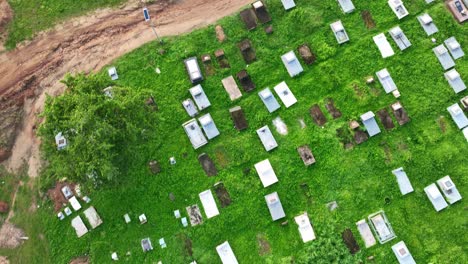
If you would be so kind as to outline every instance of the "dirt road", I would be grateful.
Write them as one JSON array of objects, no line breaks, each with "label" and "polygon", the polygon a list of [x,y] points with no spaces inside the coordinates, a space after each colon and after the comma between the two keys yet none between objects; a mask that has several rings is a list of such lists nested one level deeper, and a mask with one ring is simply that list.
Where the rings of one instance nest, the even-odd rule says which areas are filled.
[{"label": "dirt road", "polygon": [[[29,166],[29,176],[37,176],[40,165],[39,152],[39,142],[35,135],[35,129],[39,121],[37,115],[42,111],[46,94],[57,95],[64,91],[64,86],[59,82],[66,72],[96,71],[116,58],[150,41],[155,38],[148,24],[144,21],[140,2],[134,0],[117,9],[103,9],[67,22],[39,35],[32,41],[21,45],[15,50],[0,54],[0,161],[9,158],[4,162],[9,170],[16,171],[26,162]],[[147,6],[153,18],[157,18],[156,23],[160,35],[164,36],[181,34],[212,23],[237,11],[242,7],[252,2],[252,0],[161,0]]]}]

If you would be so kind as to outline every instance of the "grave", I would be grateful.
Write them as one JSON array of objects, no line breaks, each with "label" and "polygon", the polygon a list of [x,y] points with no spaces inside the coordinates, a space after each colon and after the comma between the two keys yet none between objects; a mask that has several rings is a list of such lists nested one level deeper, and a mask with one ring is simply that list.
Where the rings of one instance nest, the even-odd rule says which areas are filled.
[{"label": "grave", "polygon": [[354,139],[358,145],[367,141],[369,136],[368,135],[368,134],[360,129],[355,130]]},{"label": "grave", "polygon": [[192,242],[190,238],[185,234],[184,233],[180,233],[176,235],[182,242],[184,246],[184,253],[185,255],[190,257],[193,255]]},{"label": "grave", "polygon": [[259,234],[256,236],[259,248],[259,255],[262,256],[266,255],[271,253],[271,247],[267,239],[266,239],[265,235],[261,234]]},{"label": "grave", "polygon": [[160,165],[157,161],[153,160],[154,161],[150,161],[148,165],[150,170],[152,174],[158,174],[161,170]]},{"label": "grave", "polygon": [[211,56],[209,54],[205,54],[201,56],[201,60],[203,64],[205,69],[205,73],[209,76],[210,76],[214,75],[215,71],[215,69],[212,62]]},{"label": "grave", "polygon": [[253,3],[252,2],[252,7],[260,23],[266,23],[271,21],[271,17],[263,1],[257,1]]},{"label": "grave", "polygon": [[351,254],[353,255],[360,251],[360,248],[352,232],[349,228],[348,228],[343,231],[342,236],[343,241],[348,248]]},{"label": "grave", "polygon": [[314,104],[310,109],[310,114],[314,121],[317,125],[322,126],[326,123],[326,118],[321,110],[317,104]]},{"label": "grave", "polygon": [[217,175],[218,172],[216,167],[214,163],[210,157],[205,153],[203,153],[198,156],[198,160],[207,176],[213,176]]},{"label": "grave", "polygon": [[215,56],[220,67],[221,68],[230,68],[230,65],[226,57],[223,49],[219,49],[215,51]]},{"label": "grave", "polygon": [[256,60],[256,55],[251,43],[249,39],[246,39],[244,40],[238,44],[238,46],[240,50],[246,64],[249,64]]},{"label": "grave", "polygon": [[237,73],[237,77],[244,91],[248,92],[252,91],[256,87],[252,80],[250,76],[247,72],[246,70],[241,70],[241,71]]},{"label": "grave", "polygon": [[315,163],[316,161],[308,145],[303,145],[299,147],[298,146],[297,150],[300,156],[303,161],[305,166],[309,166]]},{"label": "grave", "polygon": [[403,107],[400,102],[397,102],[393,104],[392,103],[391,108],[396,119],[400,126],[401,126],[409,122],[410,120],[410,119],[406,111]]},{"label": "grave", "polygon": [[231,117],[234,123],[235,128],[239,131],[246,129],[247,129],[248,125],[248,124],[243,111],[241,107],[239,106],[235,106],[237,107],[234,107],[229,110],[230,112]]},{"label": "grave", "polygon": [[225,78],[221,81],[224,88],[228,94],[230,98],[231,101],[233,101],[241,97],[242,95],[241,90],[240,92],[239,88],[232,75],[230,76]]},{"label": "grave", "polygon": [[273,26],[271,25],[267,25],[269,26],[265,27],[264,32],[265,30],[265,33],[269,35],[270,34],[272,34],[274,30],[273,31]]},{"label": "grave", "polygon": [[386,109],[382,109],[377,112],[377,113],[381,122],[387,131],[388,130],[393,129],[395,126],[391,117]]},{"label": "grave", "polygon": [[248,30],[252,30],[256,28],[257,26],[256,16],[254,12],[251,8],[249,8],[240,12],[240,16],[242,21],[244,22],[245,26]]},{"label": "grave", "polygon": [[286,125],[283,120],[279,117],[276,117],[272,122],[275,127],[277,132],[282,135],[286,135],[288,134],[288,130]]},{"label": "grave", "polygon": [[316,55],[312,53],[311,49],[310,48],[307,44],[304,44],[298,47],[298,52],[306,64],[309,65],[315,62],[316,60]]},{"label": "grave", "polygon": [[327,101],[326,105],[325,105],[328,112],[332,115],[333,119],[336,119],[342,116],[342,113],[335,107],[334,102],[332,98],[328,98]]},{"label": "grave", "polygon": [[369,10],[364,10],[361,12],[361,16],[365,24],[367,29],[373,29],[376,25],[374,20]]},{"label": "grave", "polygon": [[353,139],[353,138],[350,131],[345,126],[337,129],[336,130],[336,134],[345,149],[349,149],[353,147],[354,146]]},{"label": "grave", "polygon": [[222,208],[226,207],[230,205],[232,201],[229,193],[225,187],[223,182],[219,182],[214,185],[214,187],[215,193],[218,198],[219,202],[220,200],[221,206]]},{"label": "grave", "polygon": [[189,216],[190,220],[191,226],[195,226],[203,223],[203,219],[199,208],[197,204],[193,205],[186,207],[186,210]]},{"label": "grave", "polygon": [[220,25],[216,25],[215,29],[216,35],[217,38],[220,43],[224,42],[226,40],[226,36],[222,26]]}]

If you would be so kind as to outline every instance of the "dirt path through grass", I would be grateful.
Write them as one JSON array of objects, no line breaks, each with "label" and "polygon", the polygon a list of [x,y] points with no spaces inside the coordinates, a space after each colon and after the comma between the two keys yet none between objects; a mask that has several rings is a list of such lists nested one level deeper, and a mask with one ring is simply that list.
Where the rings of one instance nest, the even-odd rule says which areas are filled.
[{"label": "dirt path through grass", "polygon": [[[37,116],[43,108],[46,94],[57,95],[63,92],[64,86],[59,82],[66,72],[96,71],[120,56],[146,43],[155,39],[150,27],[143,19],[142,7],[139,1],[131,1],[119,9],[103,9],[58,25],[53,29],[38,35],[33,41],[19,45],[15,50],[0,54],[0,121],[0,153],[9,153],[5,164],[9,170],[16,171],[26,162],[29,166],[28,175],[37,177],[40,166],[39,151],[39,142],[35,135],[35,130],[39,120]],[[156,19],[158,33],[163,36],[176,35],[191,31],[196,28],[205,26],[237,11],[243,6],[249,4],[252,0],[162,0],[148,6],[151,16]]]}]

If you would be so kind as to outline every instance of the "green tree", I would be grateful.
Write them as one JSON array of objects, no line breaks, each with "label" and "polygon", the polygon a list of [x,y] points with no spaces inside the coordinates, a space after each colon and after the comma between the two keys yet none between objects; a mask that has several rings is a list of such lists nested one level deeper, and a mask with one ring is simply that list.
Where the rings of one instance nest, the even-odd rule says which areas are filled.
[{"label": "green tree", "polygon": [[[154,112],[145,104],[145,100],[150,97],[150,92],[145,90],[136,90],[123,87],[112,87],[106,96],[104,89],[109,86],[110,82],[107,76],[99,75],[89,75],[80,74],[75,76],[68,75],[62,82],[68,87],[64,94],[57,97],[47,97],[45,108],[43,115],[45,120],[38,131],[43,143],[42,147],[45,158],[49,163],[45,174],[54,180],[66,177],[74,181],[85,182],[90,178],[95,182],[115,180],[125,168],[126,158],[133,146],[142,140],[145,131],[149,131],[153,128]],[[55,142],[55,135],[61,131],[67,140],[66,148],[58,151]]]}]

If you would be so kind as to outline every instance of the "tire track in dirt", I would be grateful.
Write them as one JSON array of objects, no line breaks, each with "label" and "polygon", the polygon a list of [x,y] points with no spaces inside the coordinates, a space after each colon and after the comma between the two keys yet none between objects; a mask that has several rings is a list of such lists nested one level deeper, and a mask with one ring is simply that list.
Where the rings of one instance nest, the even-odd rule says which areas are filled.
[{"label": "tire track in dirt", "polygon": [[[134,0],[117,9],[103,9],[58,25],[54,29],[41,33],[30,42],[24,43],[14,50],[0,54],[0,162],[9,156],[5,163],[9,171],[16,171],[25,163],[29,165],[29,176],[36,177],[41,164],[39,156],[39,141],[35,135],[36,126],[40,121],[37,116],[43,109],[46,93],[55,96],[63,92],[64,86],[59,82],[66,72],[91,72],[96,71],[120,56],[154,39],[154,35],[149,26],[143,19],[141,3]],[[156,24],[159,35],[165,36],[182,34],[215,22],[219,19],[237,11],[242,7],[252,2],[252,0],[161,0],[147,6],[153,19],[157,17]]]}]

